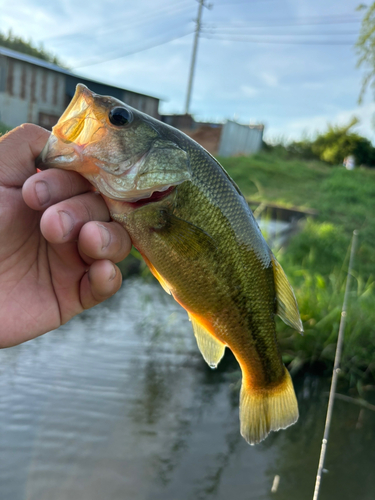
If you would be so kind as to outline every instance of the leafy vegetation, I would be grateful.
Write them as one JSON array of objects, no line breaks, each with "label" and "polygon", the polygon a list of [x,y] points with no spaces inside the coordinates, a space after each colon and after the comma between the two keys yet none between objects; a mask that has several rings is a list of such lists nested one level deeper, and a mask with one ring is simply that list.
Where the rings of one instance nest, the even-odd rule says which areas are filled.
[{"label": "leafy vegetation", "polygon": [[352,129],[358,123],[358,119],[354,117],[348,124],[342,126],[328,125],[327,130],[323,133],[316,134],[314,138],[293,142],[285,146],[279,145],[273,147],[266,145],[266,149],[271,150],[276,150],[282,153],[284,157],[304,159],[315,159],[323,161],[333,165],[338,165],[343,163],[344,158],[350,155],[354,156],[357,165],[363,165],[375,167],[375,149],[369,140],[353,132]]},{"label": "leafy vegetation", "polygon": [[10,130],[11,128],[5,125],[4,123],[0,122],[0,136],[4,134]]},{"label": "leafy vegetation", "polygon": [[24,53],[29,55],[52,63],[61,66],[63,66],[60,60],[54,55],[44,49],[41,44],[38,48],[30,41],[25,41],[22,37],[14,35],[10,30],[9,33],[6,35],[0,32],[0,46],[2,46],[14,50],[18,52]]},{"label": "leafy vegetation", "polygon": [[364,12],[364,13],[358,39],[356,44],[356,48],[358,57],[358,61],[357,65],[365,70],[364,76],[362,82],[362,86],[359,101],[361,102],[367,89],[370,87],[375,96],[375,60],[374,56],[375,50],[375,1],[372,4],[367,6],[362,3],[357,9]]}]

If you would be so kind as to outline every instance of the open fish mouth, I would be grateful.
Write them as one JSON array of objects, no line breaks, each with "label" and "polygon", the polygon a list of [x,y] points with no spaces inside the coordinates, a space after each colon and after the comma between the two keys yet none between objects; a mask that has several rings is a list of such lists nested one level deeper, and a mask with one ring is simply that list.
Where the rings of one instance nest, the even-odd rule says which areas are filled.
[{"label": "open fish mouth", "polygon": [[76,171],[90,181],[97,190],[109,199],[131,203],[136,203],[142,200],[149,202],[162,198],[177,185],[191,178],[191,168],[187,153],[174,142],[163,138],[154,126],[145,125],[143,115],[115,98],[97,95],[80,83],[71,102],[55,126],[45,147],[37,159],[36,164],[38,169],[57,168]]}]

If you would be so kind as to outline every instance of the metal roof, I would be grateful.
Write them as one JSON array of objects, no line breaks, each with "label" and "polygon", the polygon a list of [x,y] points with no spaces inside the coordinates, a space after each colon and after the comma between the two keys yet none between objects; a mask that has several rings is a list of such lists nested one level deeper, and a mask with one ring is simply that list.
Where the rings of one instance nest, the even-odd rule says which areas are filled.
[{"label": "metal roof", "polygon": [[11,58],[19,60],[55,71],[60,73],[77,76],[72,73],[72,72],[54,64],[44,60],[22,53],[0,46],[0,54]]},{"label": "metal roof", "polygon": [[149,97],[160,100],[164,100],[162,98],[148,95],[141,92],[125,88],[95,80],[89,77],[85,77],[74,73],[57,65],[41,59],[22,53],[0,46],[0,55],[2,55],[25,62],[54,71],[79,79],[98,83],[105,86],[114,88],[130,92],[144,96]]}]

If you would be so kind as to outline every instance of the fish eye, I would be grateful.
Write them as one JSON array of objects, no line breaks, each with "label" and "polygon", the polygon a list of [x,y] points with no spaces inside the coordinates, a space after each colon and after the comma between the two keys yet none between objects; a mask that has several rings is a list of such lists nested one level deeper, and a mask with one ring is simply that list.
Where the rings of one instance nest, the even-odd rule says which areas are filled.
[{"label": "fish eye", "polygon": [[123,126],[131,122],[133,118],[131,112],[124,108],[120,107],[114,107],[109,113],[109,119],[112,124],[116,126]]}]

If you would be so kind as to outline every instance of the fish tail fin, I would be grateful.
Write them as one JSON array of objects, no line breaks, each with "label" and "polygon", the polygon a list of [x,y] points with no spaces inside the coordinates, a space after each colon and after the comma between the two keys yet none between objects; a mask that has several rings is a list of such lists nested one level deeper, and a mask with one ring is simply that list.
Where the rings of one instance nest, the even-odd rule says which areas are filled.
[{"label": "fish tail fin", "polygon": [[285,374],[281,383],[274,387],[258,389],[252,388],[243,381],[241,389],[240,402],[240,413],[241,433],[245,440],[251,445],[256,444],[264,440],[271,431],[276,431],[280,429],[284,429],[293,424],[297,421],[299,415],[298,410],[298,406],[291,378],[288,371],[284,366]]}]

